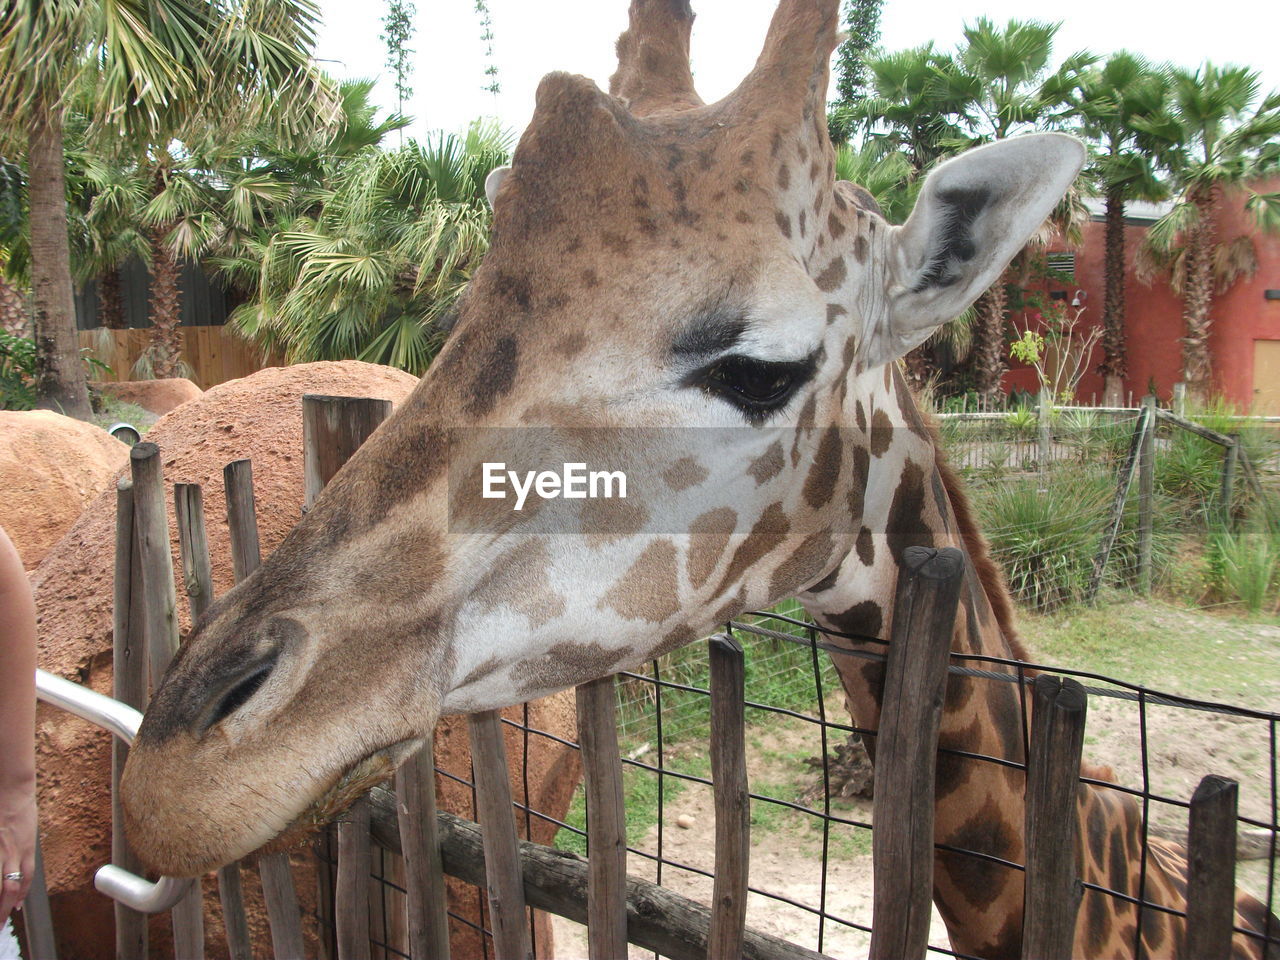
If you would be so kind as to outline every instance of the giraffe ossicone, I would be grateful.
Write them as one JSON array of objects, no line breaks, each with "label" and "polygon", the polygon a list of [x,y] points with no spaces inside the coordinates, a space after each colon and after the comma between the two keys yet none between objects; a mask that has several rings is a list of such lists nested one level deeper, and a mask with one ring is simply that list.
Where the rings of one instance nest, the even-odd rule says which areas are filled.
[{"label": "giraffe ossicone", "polygon": [[[1017,654],[1008,597],[927,426],[892,362],[988,287],[1070,186],[1085,157],[1077,140],[1052,133],[991,144],[948,162],[929,175],[909,222],[891,227],[860,188],[835,181],[824,103],[839,0],[781,0],[756,66],[731,95],[707,106],[693,88],[688,52],[692,13],[684,0],[634,0],[609,94],[584,78],[552,73],[540,83],[535,112],[508,169],[485,183],[494,208],[492,245],[460,305],[458,321],[421,385],[360,449],[260,570],[215,603],[174,659],[148,710],[129,757],[121,792],[132,845],[153,869],[192,876],[241,857],[330,811],[420,745],[442,713],[497,708],[626,668],[696,639],[739,612],[797,595],[820,623],[853,635],[887,635],[898,556],[910,545],[965,547],[970,565],[955,641],[958,651]],[[1021,939],[1022,875],[1000,865],[1022,857],[1022,774],[962,757],[965,752],[1022,759],[1021,711],[1012,685],[952,678],[948,690],[939,763],[936,833],[942,843],[991,855],[986,860],[939,853],[934,895],[956,949],[974,956],[1017,956]],[[483,463],[532,464],[547,433],[594,467],[628,455],[628,497],[511,505],[482,495]],[[1094,788],[1082,791],[1082,863],[1090,881],[1124,882],[1142,828],[1132,799]],[[1082,909],[1077,942],[1083,955],[1132,955],[1133,919],[1126,904],[1091,891]],[[876,665],[838,657],[841,679],[860,726],[875,727],[880,703]],[[1147,871],[1147,894],[1177,904],[1177,853],[1159,846]],[[1149,910],[1142,936],[1151,956],[1173,954],[1178,924]]]}]

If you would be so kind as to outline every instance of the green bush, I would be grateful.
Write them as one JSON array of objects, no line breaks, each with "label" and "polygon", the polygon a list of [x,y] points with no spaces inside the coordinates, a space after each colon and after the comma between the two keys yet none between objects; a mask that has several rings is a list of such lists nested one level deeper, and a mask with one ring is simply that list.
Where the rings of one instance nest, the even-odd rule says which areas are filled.
[{"label": "green bush", "polygon": [[34,387],[34,380],[36,360],[35,343],[31,339],[14,336],[4,331],[0,331],[0,409],[19,410],[29,410],[34,408],[36,397]]},{"label": "green bush", "polygon": [[1208,562],[1211,580],[1219,595],[1225,601],[1242,603],[1250,613],[1258,613],[1270,602],[1275,602],[1275,596],[1280,587],[1280,536],[1274,533],[1216,530],[1209,535],[1207,546]]}]

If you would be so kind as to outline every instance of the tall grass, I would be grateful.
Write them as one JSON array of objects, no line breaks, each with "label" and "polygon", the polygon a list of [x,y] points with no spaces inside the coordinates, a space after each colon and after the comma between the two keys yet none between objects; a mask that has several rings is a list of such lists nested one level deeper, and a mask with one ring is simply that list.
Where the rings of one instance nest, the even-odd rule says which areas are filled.
[{"label": "tall grass", "polygon": [[1264,532],[1236,532],[1218,529],[1209,535],[1207,547],[1211,575],[1219,595],[1228,602],[1239,602],[1251,613],[1259,613],[1266,607],[1280,608],[1280,541],[1280,534]]}]

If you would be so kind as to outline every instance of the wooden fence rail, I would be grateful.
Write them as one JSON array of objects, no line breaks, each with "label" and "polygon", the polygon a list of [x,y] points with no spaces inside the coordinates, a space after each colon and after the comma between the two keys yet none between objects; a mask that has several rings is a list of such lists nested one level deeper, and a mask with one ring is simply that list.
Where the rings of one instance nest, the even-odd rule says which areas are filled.
[{"label": "wooden fence rail", "polygon": [[[190,369],[190,379],[205,390],[219,383],[246,376],[263,368],[284,363],[283,357],[276,354],[262,355],[257,345],[240,337],[228,326],[212,325],[180,327],[180,358]],[[140,378],[134,376],[134,368],[150,341],[151,329],[128,329],[120,330],[100,328],[78,332],[79,346],[108,367],[110,372],[94,372],[94,378],[110,381],[124,381]]]}]

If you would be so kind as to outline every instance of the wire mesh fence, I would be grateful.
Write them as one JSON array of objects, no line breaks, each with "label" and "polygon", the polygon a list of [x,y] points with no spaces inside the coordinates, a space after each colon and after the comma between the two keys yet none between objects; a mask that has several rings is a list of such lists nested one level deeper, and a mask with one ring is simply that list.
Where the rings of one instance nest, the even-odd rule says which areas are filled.
[{"label": "wire mesh fence", "polygon": [[[746,649],[746,695],[752,827],[752,859],[747,924],[832,956],[866,953],[871,931],[870,845],[873,778],[862,753],[862,741],[874,742],[876,730],[859,726],[846,711],[837,664],[857,669],[882,657],[880,641],[823,631],[789,607],[741,618],[726,627]],[[939,751],[967,764],[971,776],[1002,781],[1025,770],[1027,737],[1024,686],[1038,670],[1077,678],[1092,695],[1085,760],[1109,764],[1109,771],[1086,767],[1081,783],[1109,797],[1104,806],[1130,805],[1136,826],[1125,856],[1130,869],[1087,884],[1082,910],[1130,911],[1136,937],[1160,915],[1182,913],[1183,905],[1166,902],[1154,881],[1163,845],[1185,839],[1190,791],[1201,775],[1215,772],[1241,782],[1238,824],[1244,854],[1237,882],[1270,910],[1260,918],[1262,933],[1280,947],[1280,929],[1272,926],[1278,876],[1277,735],[1280,713],[1181,695],[1083,670],[1030,664],[997,657],[952,654],[950,674],[971,680],[980,700],[1015,689],[1022,705],[1022,727],[1006,753],[986,753],[958,744]],[[711,732],[706,647],[698,643],[619,677],[617,689],[628,823],[629,872],[705,902],[710,899],[714,860],[708,837],[711,781],[706,749]],[[985,876],[1022,872],[1023,864],[984,841],[940,842],[942,857],[973,862]],[[555,845],[589,856],[584,810],[579,802],[560,826]],[[941,956],[969,956],[951,949],[943,924],[935,916],[930,951]],[[509,722],[526,744],[541,738],[563,739],[530,725],[526,720]],[[1216,747],[1228,738],[1250,762],[1231,768]],[[515,798],[516,811],[546,821],[526,792]],[[394,883],[384,880],[385,914],[399,892]],[[476,955],[493,956],[487,937]],[[573,944],[560,942],[556,950],[573,954]],[[557,936],[573,937],[572,928],[560,927]],[[394,949],[374,956],[401,956]]]}]

